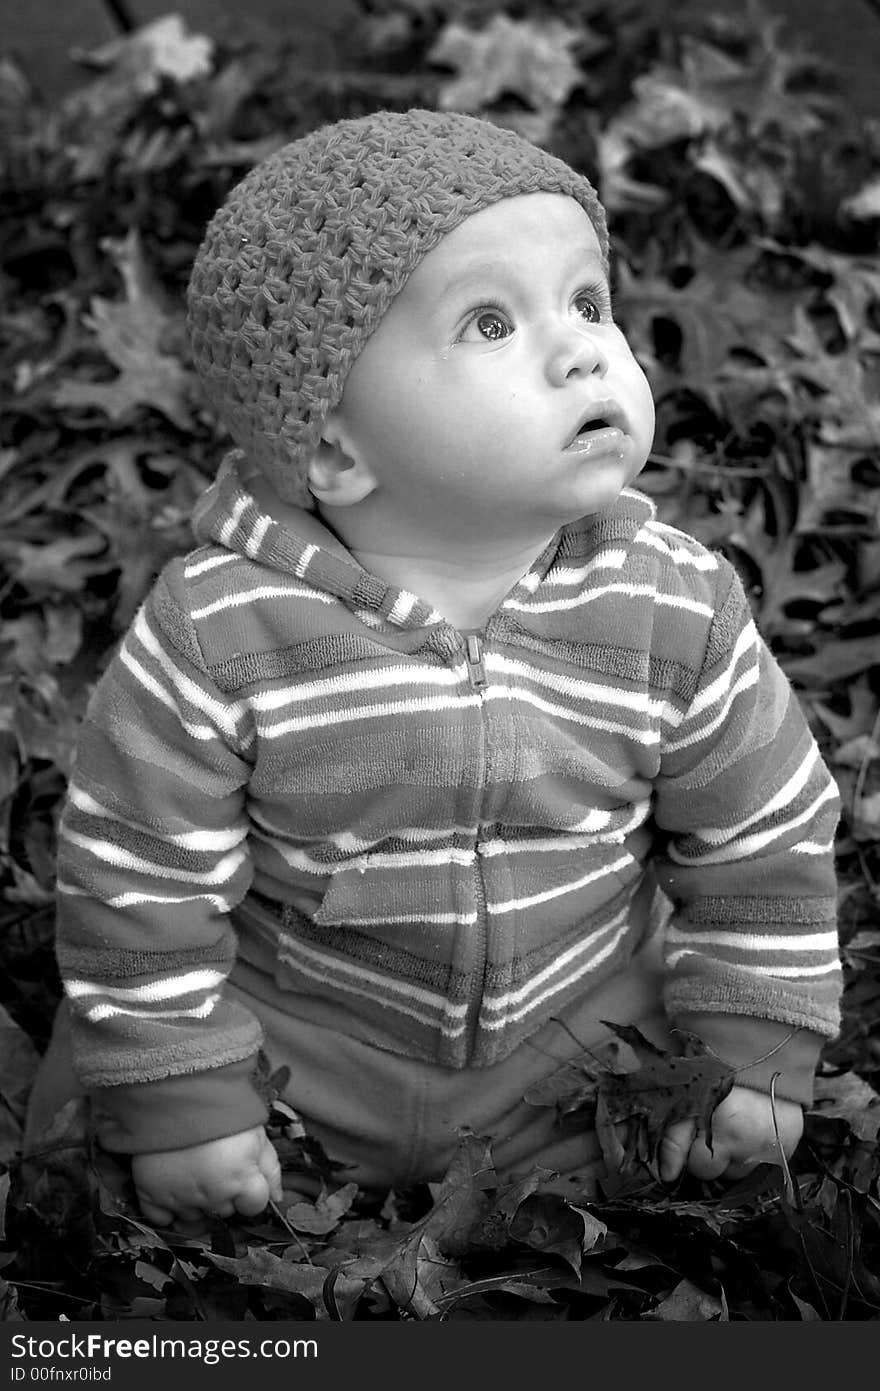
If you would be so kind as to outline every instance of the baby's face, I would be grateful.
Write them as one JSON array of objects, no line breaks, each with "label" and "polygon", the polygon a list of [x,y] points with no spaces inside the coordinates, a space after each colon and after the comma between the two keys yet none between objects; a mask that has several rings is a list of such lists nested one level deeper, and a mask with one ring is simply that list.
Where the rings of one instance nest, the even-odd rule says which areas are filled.
[{"label": "baby's face", "polygon": [[351,369],[335,418],[377,478],[377,496],[390,489],[396,518],[441,535],[452,527],[520,535],[524,518],[546,530],[607,507],[644,466],[653,439],[654,415],[650,386],[613,319],[597,236],[583,208],[568,196],[544,193],[512,197],[474,214],[445,236],[417,267]]}]

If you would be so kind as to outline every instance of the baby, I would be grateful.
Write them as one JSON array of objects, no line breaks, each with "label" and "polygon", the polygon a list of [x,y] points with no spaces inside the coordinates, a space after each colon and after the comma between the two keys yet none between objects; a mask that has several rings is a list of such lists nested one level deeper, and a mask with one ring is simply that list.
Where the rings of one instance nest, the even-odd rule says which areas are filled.
[{"label": "baby", "polygon": [[651,502],[631,487],[651,451],[654,417],[650,388],[611,312],[605,217],[584,176],[511,132],[461,114],[380,112],[320,129],[278,151],[244,178],[212,220],[192,272],[188,314],[196,369],[236,446],[195,511],[196,549],[165,569],[91,699],[60,830],[58,947],[79,1081],[91,1094],[99,1141],[130,1156],[143,1215],[159,1224],[211,1212],[253,1214],[281,1196],[281,1175],[253,1074],[259,1051],[291,1070],[285,1097],[344,1172],[369,1189],[439,1179],[466,1124],[490,1139],[501,1176],[542,1164],[576,1187],[600,1162],[595,1134],[559,1131],[551,1109],[526,1105],[523,1093],[606,1034],[601,1019],[693,1032],[740,1073],[714,1115],[712,1148],[696,1121],[670,1126],[660,1148],[660,1176],[736,1177],[796,1146],[821,1044],[838,1030],[840,985],[832,846],[839,800],[791,689],[755,629],[742,587],[726,559],[657,520]]}]

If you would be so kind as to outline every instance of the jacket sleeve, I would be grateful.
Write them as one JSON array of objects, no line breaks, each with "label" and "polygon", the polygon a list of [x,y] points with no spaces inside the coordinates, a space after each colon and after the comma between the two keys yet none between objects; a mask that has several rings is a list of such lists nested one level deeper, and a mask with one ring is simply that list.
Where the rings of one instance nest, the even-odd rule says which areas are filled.
[{"label": "jacket sleeve", "polygon": [[700,1036],[718,1055],[740,1069],[739,1083],[767,1091],[775,1073],[778,1094],[809,1105],[819,1049],[840,1027],[841,974],[838,945],[833,841],[839,810],[838,790],[822,760],[795,693],[755,627],[745,592],[730,565],[722,562],[720,588],[701,671],[687,709],[672,713],[664,731],[654,813],[664,850],[657,862],[658,879],[674,908],[664,939],[666,1013],[676,1025]]},{"label": "jacket sleeve", "polygon": [[207,673],[188,612],[178,564],[161,576],[94,692],[85,718],[59,829],[57,957],[71,1011],[74,1065],[82,1083],[94,1096],[99,1139],[107,1148],[129,1152],[181,1147],[261,1124],[267,1111],[249,1080],[262,1037],[256,1018],[223,991],[237,948],[228,912],[246,894],[251,878],[245,805],[253,735],[248,711],[219,692]]}]

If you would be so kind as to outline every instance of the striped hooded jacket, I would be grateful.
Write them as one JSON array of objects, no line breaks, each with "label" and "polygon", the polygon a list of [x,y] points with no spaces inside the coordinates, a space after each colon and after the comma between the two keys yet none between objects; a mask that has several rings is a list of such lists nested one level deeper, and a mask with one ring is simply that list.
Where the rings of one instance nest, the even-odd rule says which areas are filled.
[{"label": "striped hooded jacket", "polygon": [[806,1096],[821,1042],[837,1031],[840,982],[831,848],[839,801],[791,688],[757,633],[741,586],[727,561],[657,520],[651,502],[630,489],[607,511],[562,529],[477,635],[462,635],[423,602],[265,515],[241,482],[234,453],[195,512],[196,549],[165,569],[91,698],[60,829],[58,957],[73,1018],[75,1059],[83,1083],[99,1095],[105,1145],[122,1150],[156,1149],[160,1130],[181,1145],[246,1128],[266,1115],[252,1084],[261,1000],[389,1049],[456,1068],[488,1065],[625,966],[643,936],[656,880],[675,907],[665,935],[666,1012],[735,1064],[745,1065],[780,1044],[760,1080],[781,1069],[794,1096]]}]

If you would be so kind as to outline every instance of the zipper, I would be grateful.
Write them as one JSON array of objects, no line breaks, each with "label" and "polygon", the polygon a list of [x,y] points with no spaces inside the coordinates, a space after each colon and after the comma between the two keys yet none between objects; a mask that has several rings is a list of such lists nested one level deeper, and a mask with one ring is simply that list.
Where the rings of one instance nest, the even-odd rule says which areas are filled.
[{"label": "zipper", "polygon": [[[473,931],[473,947],[471,958],[473,965],[473,980],[468,1000],[468,1014],[466,1038],[466,1062],[471,1063],[477,1039],[479,1014],[484,992],[487,967],[488,923],[485,888],[478,844],[475,844],[474,871],[474,897],[476,920]],[[477,841],[479,841],[480,813],[484,790],[486,767],[486,749],[482,694],[488,686],[482,638],[476,634],[468,634],[464,636],[464,650],[470,688],[480,696],[481,748],[481,768],[477,786],[478,802],[476,808]]]},{"label": "zipper", "polygon": [[467,634],[465,638],[465,654],[468,670],[469,681],[472,689],[476,692],[481,692],[487,688],[488,682],[484,661],[482,639],[476,634]]},{"label": "zipper", "polygon": [[466,1037],[466,1064],[471,1064],[475,1053],[479,1028],[479,1016],[485,989],[487,970],[488,936],[488,920],[486,894],[479,848],[475,846],[474,869],[474,896],[477,921],[474,928],[474,948],[473,959],[475,963],[482,957],[482,966],[480,972],[474,971],[474,980],[468,1001],[468,1027]]}]

